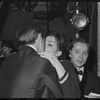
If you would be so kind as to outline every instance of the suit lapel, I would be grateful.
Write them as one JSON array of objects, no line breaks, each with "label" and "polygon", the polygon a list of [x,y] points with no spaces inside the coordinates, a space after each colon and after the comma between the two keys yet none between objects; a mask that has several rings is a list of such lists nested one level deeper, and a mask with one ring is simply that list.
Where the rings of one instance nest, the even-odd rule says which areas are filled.
[{"label": "suit lapel", "polygon": [[87,69],[84,68],[84,72],[82,80],[80,83],[80,88],[83,95],[84,93],[84,91],[86,87],[85,87],[87,83],[87,78],[88,74],[87,73]]},{"label": "suit lapel", "polygon": [[75,67],[76,77],[77,79],[79,84],[80,84],[79,79],[77,72],[77,69]]}]

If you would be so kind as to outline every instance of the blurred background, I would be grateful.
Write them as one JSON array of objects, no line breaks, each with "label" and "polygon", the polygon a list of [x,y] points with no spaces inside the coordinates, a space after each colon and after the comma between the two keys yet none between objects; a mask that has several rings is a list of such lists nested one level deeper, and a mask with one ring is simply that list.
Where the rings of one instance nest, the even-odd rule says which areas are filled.
[{"label": "blurred background", "polygon": [[46,34],[49,34],[50,31],[54,31],[58,33],[63,35],[69,43],[74,39],[79,37],[83,38],[87,40],[91,46],[91,49],[87,65],[88,68],[99,76],[100,70],[99,72],[100,66],[99,59],[100,59],[98,55],[100,54],[98,49],[99,47],[99,41],[100,39],[98,39],[99,35],[99,26],[100,26],[98,22],[100,22],[99,16],[99,2],[39,2],[39,1],[37,2],[25,0],[26,1],[13,1],[15,0],[9,1],[5,1],[1,0],[0,3],[0,38],[1,40],[8,39],[13,40],[11,41],[15,44],[16,48],[18,48],[19,42],[16,38],[15,36],[15,32],[18,27],[23,24],[29,22],[39,22],[43,29]]}]

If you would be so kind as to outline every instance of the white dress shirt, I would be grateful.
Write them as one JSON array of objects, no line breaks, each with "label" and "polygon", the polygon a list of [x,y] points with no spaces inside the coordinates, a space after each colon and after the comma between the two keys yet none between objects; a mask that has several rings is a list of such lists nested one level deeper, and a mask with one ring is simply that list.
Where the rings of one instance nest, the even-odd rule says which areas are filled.
[{"label": "white dress shirt", "polygon": [[37,49],[32,45],[26,45],[32,48],[37,52]]},{"label": "white dress shirt", "polygon": [[[80,83],[82,81],[83,75],[78,75]],[[84,72],[84,67],[82,67],[79,69],[76,70],[78,71],[82,70],[83,74]]]}]

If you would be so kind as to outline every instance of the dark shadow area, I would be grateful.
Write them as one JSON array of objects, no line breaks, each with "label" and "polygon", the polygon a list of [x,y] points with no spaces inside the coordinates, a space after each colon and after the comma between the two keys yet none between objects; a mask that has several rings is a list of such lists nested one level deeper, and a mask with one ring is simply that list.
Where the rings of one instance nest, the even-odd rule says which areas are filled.
[{"label": "dark shadow area", "polygon": [[94,48],[90,48],[89,56],[88,57],[87,62],[85,66],[86,67],[91,71],[95,73],[97,73],[97,61],[96,63],[97,59],[96,52],[92,49]]},{"label": "dark shadow area", "polygon": [[0,9],[0,35],[4,26],[4,24],[8,15],[10,7],[10,4],[12,3],[5,1],[4,1]]}]

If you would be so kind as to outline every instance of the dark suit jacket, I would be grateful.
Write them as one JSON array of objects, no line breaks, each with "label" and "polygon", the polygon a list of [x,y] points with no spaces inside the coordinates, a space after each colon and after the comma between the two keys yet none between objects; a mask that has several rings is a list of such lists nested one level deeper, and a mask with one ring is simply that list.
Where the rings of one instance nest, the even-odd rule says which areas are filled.
[{"label": "dark suit jacket", "polygon": [[83,77],[81,82],[80,85],[81,91],[83,95],[87,95],[91,92],[97,93],[100,94],[100,81],[99,77],[91,72],[85,68],[84,71]]},{"label": "dark suit jacket", "polygon": [[65,60],[61,61],[61,62],[65,69],[69,74],[68,78],[67,79],[64,83],[65,84],[61,84],[62,89],[64,93],[64,97],[67,98],[80,98],[81,94],[80,87],[79,88],[79,83],[75,68],[74,68],[72,63],[71,62],[67,60]]},{"label": "dark suit jacket", "polygon": [[5,57],[1,57],[0,60],[0,68],[3,61],[4,61]]},{"label": "dark suit jacket", "polygon": [[25,46],[24,46],[15,54],[6,58],[4,62],[2,64],[0,72],[0,98],[62,98],[64,97],[63,94],[62,90],[60,86],[60,84],[58,84],[57,75],[55,70],[54,67],[52,67],[50,62],[46,59],[40,57],[35,50],[34,51],[31,47]]}]

